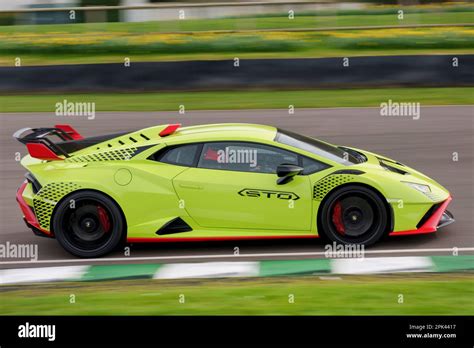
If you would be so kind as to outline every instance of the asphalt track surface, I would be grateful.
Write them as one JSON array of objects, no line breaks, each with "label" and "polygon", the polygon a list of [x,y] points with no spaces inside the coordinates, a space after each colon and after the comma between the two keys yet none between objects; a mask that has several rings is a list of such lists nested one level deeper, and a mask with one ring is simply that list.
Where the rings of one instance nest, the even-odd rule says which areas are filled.
[{"label": "asphalt track surface", "polygon": [[[64,251],[55,240],[35,236],[24,224],[15,200],[16,189],[22,181],[25,171],[15,159],[15,152],[25,154],[26,148],[11,137],[13,132],[23,127],[45,127],[60,123],[70,123],[86,136],[136,129],[158,124],[179,122],[186,126],[206,123],[237,122],[268,124],[320,138],[336,144],[353,146],[388,156],[417,169],[438,181],[448,189],[454,197],[448,209],[454,214],[456,222],[433,234],[428,235],[391,237],[366,250],[366,256],[379,256],[451,255],[453,248],[458,248],[460,254],[474,254],[473,222],[474,172],[473,158],[474,146],[474,106],[455,106],[435,107],[427,106],[421,108],[421,119],[415,120],[410,117],[381,117],[378,108],[295,109],[295,114],[289,115],[288,110],[188,111],[182,116],[176,112],[98,112],[92,121],[84,117],[59,117],[49,113],[20,113],[0,114],[0,159],[1,163],[0,182],[0,243],[37,244],[39,253],[38,261],[4,259],[0,260],[0,268],[36,267],[86,264],[176,262],[319,258],[324,257],[324,242],[320,240],[295,240],[158,243],[142,245],[136,244],[131,245],[131,256],[124,256],[122,249],[99,260],[78,259]],[[240,256],[234,256],[234,247],[239,247]],[[458,161],[453,161],[453,152],[458,152]]]}]

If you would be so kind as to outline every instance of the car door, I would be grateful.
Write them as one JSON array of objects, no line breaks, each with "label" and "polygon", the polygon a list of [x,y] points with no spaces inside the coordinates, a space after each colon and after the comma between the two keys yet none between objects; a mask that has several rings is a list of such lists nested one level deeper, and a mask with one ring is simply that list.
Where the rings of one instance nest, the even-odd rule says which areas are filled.
[{"label": "car door", "polygon": [[277,185],[276,167],[282,163],[298,165],[300,160],[298,154],[276,147],[262,144],[242,142],[210,142],[202,144],[202,149],[195,167],[191,167],[175,177],[173,183],[182,204],[192,218],[201,226],[211,228],[251,229],[299,231],[309,231],[311,227],[312,192],[309,177],[305,175],[298,175],[291,181],[283,185]]}]

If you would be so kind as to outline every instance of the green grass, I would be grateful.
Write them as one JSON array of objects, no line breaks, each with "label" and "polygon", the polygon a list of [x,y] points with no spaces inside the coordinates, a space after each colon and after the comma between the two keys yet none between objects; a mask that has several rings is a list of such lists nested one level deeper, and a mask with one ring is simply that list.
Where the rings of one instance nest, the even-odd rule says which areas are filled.
[{"label": "green grass", "polygon": [[[344,276],[340,279],[321,279],[317,276],[305,277],[248,279],[160,281],[152,280],[119,281],[13,286],[0,288],[3,292],[0,310],[3,315],[474,315],[474,282],[471,274],[447,275],[435,275],[371,276],[354,277]],[[75,294],[76,304],[70,304],[69,300],[71,294]],[[179,303],[179,295],[184,295],[185,303]],[[294,303],[289,303],[289,295],[294,295]],[[403,295],[403,303],[399,303],[399,295]]]},{"label": "green grass", "polygon": [[319,90],[265,91],[171,92],[112,94],[88,94],[0,95],[0,112],[54,112],[56,103],[66,99],[72,102],[96,102],[96,111],[167,111],[178,110],[179,105],[184,104],[187,111],[196,110],[251,109],[282,108],[286,109],[289,105],[293,105],[297,108],[346,107],[379,107],[381,102],[386,102],[389,98],[395,101],[414,102],[419,102],[423,105],[469,105],[474,103],[474,87],[462,87],[458,88],[387,88],[365,89]]},{"label": "green grass", "polygon": [[[286,14],[248,17],[190,20],[157,21],[134,23],[86,23],[51,25],[0,26],[0,65],[13,66],[17,57],[21,58],[23,66],[32,65],[71,64],[109,62],[123,62],[124,57],[131,57],[131,62],[204,59],[257,58],[322,57],[340,56],[461,53],[474,53],[474,31],[466,27],[378,30],[361,30],[337,32],[331,31],[291,33],[287,32],[264,34],[261,29],[292,29],[386,25],[474,23],[474,7],[447,7],[435,10],[429,9],[423,12],[407,9],[403,20],[397,19],[397,7],[368,11],[343,11],[334,15],[298,14],[291,21]],[[252,30],[245,33],[205,33],[202,31],[238,30]],[[173,36],[163,32],[188,33]],[[347,38],[338,34],[347,34]]]}]

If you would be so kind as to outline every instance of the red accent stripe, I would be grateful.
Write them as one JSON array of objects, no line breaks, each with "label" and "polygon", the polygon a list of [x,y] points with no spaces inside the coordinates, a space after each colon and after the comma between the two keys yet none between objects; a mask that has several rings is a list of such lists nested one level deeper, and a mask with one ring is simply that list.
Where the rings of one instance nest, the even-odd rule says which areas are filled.
[{"label": "red accent stripe", "polygon": [[451,194],[443,203],[430,217],[420,228],[413,230],[402,231],[396,232],[392,232],[389,234],[390,236],[409,235],[423,234],[432,233],[437,231],[437,226],[441,218],[447,207],[452,200]]},{"label": "red accent stripe", "polygon": [[162,137],[167,136],[174,133],[180,126],[181,128],[181,124],[170,124],[159,133],[159,136]]},{"label": "red accent stripe", "polygon": [[416,235],[427,234],[436,232],[436,230],[422,230],[422,228],[418,229],[412,230],[409,230],[396,232],[392,232],[388,235],[391,236],[395,236],[412,235]]},{"label": "red accent stripe", "polygon": [[265,240],[288,239],[315,239],[320,237],[317,235],[296,235],[294,236],[239,236],[217,237],[187,237],[179,238],[173,237],[171,238],[167,237],[145,238],[137,238],[133,237],[127,238],[127,242],[132,243],[141,243],[164,242],[193,242],[216,241],[224,241],[247,240]]},{"label": "red accent stripe", "polygon": [[50,149],[45,145],[40,143],[27,143],[26,146],[31,157],[37,158],[43,160],[63,160],[63,159],[59,157]]},{"label": "red accent stripe", "polygon": [[55,125],[54,127],[62,130],[67,133],[75,140],[79,140],[84,139],[83,136],[78,133],[72,126],[65,124],[63,125]]},{"label": "red accent stripe", "polygon": [[23,197],[23,193],[29,181],[25,180],[18,190],[16,195],[16,199],[23,213],[24,217],[29,224],[49,236],[53,233],[42,228],[41,228],[33,211],[27,204]]}]

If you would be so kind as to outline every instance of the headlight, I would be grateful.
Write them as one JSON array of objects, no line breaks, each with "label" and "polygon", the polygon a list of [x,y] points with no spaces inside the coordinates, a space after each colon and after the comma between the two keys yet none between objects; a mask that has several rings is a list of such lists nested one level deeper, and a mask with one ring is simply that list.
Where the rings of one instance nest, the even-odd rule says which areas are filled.
[{"label": "headlight", "polygon": [[420,184],[408,182],[402,182],[404,183],[420,192],[425,193],[431,192],[431,190],[429,186],[427,185]]}]

